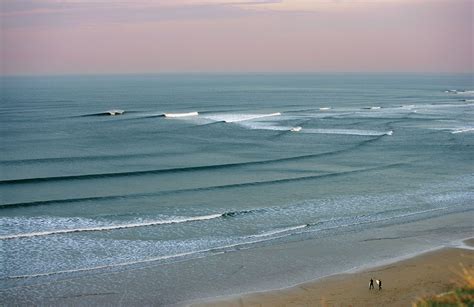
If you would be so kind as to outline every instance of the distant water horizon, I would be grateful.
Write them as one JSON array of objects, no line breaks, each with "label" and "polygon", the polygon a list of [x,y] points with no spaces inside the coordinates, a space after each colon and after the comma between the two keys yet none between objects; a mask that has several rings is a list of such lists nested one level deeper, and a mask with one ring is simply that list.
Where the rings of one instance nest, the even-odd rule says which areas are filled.
[{"label": "distant water horizon", "polygon": [[[454,74],[414,73],[164,73],[152,74],[49,76],[1,76],[0,141],[0,240],[3,265],[0,271],[0,292],[22,304],[35,296],[26,290],[52,283],[63,290],[70,287],[69,281],[76,278],[100,280],[109,284],[108,274],[129,273],[152,267],[160,272],[153,282],[161,285],[156,293],[165,305],[224,293],[216,285],[237,291],[260,290],[273,286],[289,286],[316,274],[331,273],[369,261],[380,261],[436,246],[436,233],[444,242],[472,235],[472,228],[464,222],[452,228],[459,216],[472,216],[474,211],[474,75],[467,73]],[[246,285],[215,275],[234,272],[245,253],[253,253],[254,261],[269,273],[245,271],[250,282]],[[382,248],[366,260],[359,251],[369,231]],[[308,272],[286,279],[282,271],[273,271],[281,262],[308,268]],[[310,260],[306,249],[294,257],[294,247],[305,243],[335,248],[330,255],[315,248]],[[396,229],[405,240],[391,240],[392,248],[382,240],[385,229]],[[425,234],[412,225],[432,221],[444,227]],[[185,278],[204,281],[199,289],[184,289]],[[279,258],[265,256],[271,248],[278,249]],[[36,299],[51,295],[45,289]],[[342,258],[353,252],[353,260]],[[316,257],[319,265],[311,264]]]},{"label": "distant water horizon", "polygon": [[144,72],[78,72],[50,73],[28,73],[6,74],[0,74],[0,78],[20,78],[77,77],[140,77],[181,76],[185,77],[194,76],[220,76],[224,75],[231,76],[269,76],[267,75],[284,76],[292,75],[299,76],[309,75],[318,76],[345,75],[364,76],[378,75],[391,76],[428,76],[437,77],[447,76],[451,77],[460,76],[466,76],[473,79],[474,72],[470,71],[226,71],[178,71]]}]

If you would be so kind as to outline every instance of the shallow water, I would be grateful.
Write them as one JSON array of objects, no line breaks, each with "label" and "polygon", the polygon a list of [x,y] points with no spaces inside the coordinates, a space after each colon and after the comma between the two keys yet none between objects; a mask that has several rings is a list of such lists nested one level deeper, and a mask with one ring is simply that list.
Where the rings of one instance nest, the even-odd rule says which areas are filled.
[{"label": "shallow water", "polygon": [[[359,231],[432,219],[462,212],[472,214],[474,207],[474,173],[473,158],[474,132],[473,75],[331,75],[178,75],[130,76],[3,77],[0,115],[1,146],[0,177],[0,234],[2,266],[0,273],[2,288],[41,283],[44,277],[48,282],[125,270],[151,264],[165,267],[234,251],[284,245],[324,237],[329,238]],[[202,278],[211,280],[215,277],[210,273]],[[183,277],[194,273],[183,269]]]}]

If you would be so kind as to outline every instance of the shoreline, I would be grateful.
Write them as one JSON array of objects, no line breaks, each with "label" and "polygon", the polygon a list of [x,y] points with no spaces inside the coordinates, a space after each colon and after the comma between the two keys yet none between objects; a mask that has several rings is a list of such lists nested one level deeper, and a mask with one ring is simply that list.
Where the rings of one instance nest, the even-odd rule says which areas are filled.
[{"label": "shoreline", "polygon": [[[472,237],[472,214],[457,213],[450,215],[415,221],[407,224],[388,225],[378,229],[375,236],[372,228],[352,232],[345,232],[327,237],[319,237],[301,241],[287,242],[250,249],[245,249],[179,262],[172,262],[165,265],[158,263],[126,270],[91,272],[86,274],[55,279],[34,279],[14,284],[14,288],[6,288],[0,291],[0,302],[9,305],[48,305],[53,306],[76,305],[101,306],[120,305],[179,306],[185,305],[221,302],[220,306],[234,306],[222,304],[222,301],[248,296],[282,292],[321,280],[325,280],[337,275],[350,276],[354,272],[368,269],[364,266],[370,262],[370,267],[379,266],[405,258],[411,258],[440,246],[451,247],[463,246],[462,241],[467,237]],[[363,285],[362,292],[368,285],[368,281],[356,282]],[[388,286],[388,279],[383,276],[384,286]],[[303,303],[297,305],[316,305]]]},{"label": "shoreline", "polygon": [[[460,240],[456,240],[448,244],[411,254],[404,255],[379,262],[372,265],[364,265],[340,272],[324,276],[288,287],[277,289],[266,290],[183,302],[184,306],[202,307],[209,306],[278,306],[298,305],[327,306],[346,304],[357,306],[360,304],[368,306],[382,304],[389,306],[407,306],[421,297],[437,294],[448,291],[453,284],[454,279],[459,279],[457,275],[461,262],[467,267],[472,268],[474,264],[474,237],[469,237]],[[367,287],[369,279],[377,276],[366,277],[372,273],[385,271],[381,274],[389,278],[378,277],[383,281],[384,286],[381,295],[367,297],[368,291],[364,291]],[[411,277],[416,277],[419,286],[427,283],[437,286],[417,288],[415,283],[411,290],[398,293],[390,293],[398,289],[389,286],[398,283],[410,286]],[[438,267],[435,278],[426,270]],[[414,267],[413,272],[407,272],[409,267]],[[353,289],[357,289],[361,292],[356,294]],[[397,272],[403,277],[397,279]],[[341,288],[347,291],[341,293]],[[331,299],[324,299],[324,297],[331,297]],[[354,303],[361,300],[365,302]],[[378,293],[376,289],[373,293]]]}]

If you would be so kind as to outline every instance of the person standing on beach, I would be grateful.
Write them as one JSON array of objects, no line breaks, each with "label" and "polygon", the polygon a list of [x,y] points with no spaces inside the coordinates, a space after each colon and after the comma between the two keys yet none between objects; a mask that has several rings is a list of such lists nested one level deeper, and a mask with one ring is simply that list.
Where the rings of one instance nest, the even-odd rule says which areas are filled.
[{"label": "person standing on beach", "polygon": [[382,288],[382,281],[381,280],[377,280],[380,282],[378,282],[379,290],[383,289]]},{"label": "person standing on beach", "polygon": [[374,282],[372,278],[370,279],[369,290],[374,289]]}]

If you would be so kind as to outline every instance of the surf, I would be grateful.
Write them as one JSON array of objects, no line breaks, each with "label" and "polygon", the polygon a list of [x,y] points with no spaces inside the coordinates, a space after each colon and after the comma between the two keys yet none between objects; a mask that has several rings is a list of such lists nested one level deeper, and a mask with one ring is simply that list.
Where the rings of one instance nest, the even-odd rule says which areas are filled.
[{"label": "surf", "polygon": [[178,217],[153,221],[148,221],[111,225],[105,225],[93,227],[84,227],[65,229],[57,229],[33,232],[12,234],[0,236],[0,240],[7,240],[20,239],[45,236],[67,234],[85,232],[91,232],[110,231],[124,229],[165,225],[186,223],[212,220],[219,218],[228,218],[255,213],[263,211],[263,209],[255,209],[253,210],[231,211],[228,212],[212,214],[200,216],[186,217]]},{"label": "surf", "polygon": [[474,131],[474,127],[470,127],[468,128],[463,128],[455,129],[455,130],[450,133],[452,134],[457,134],[469,132],[473,132]]},{"label": "surf", "polygon": [[304,131],[305,133],[326,134],[352,135],[363,136],[392,136],[393,134],[393,130],[385,131],[366,130],[352,129],[305,129]]},{"label": "surf", "polygon": [[450,207],[441,207],[412,212],[387,217],[375,218],[371,219],[368,217],[377,217],[380,213],[373,216],[355,216],[347,220],[353,220],[359,217],[365,217],[366,219],[359,221],[349,221],[349,223],[342,223],[332,226],[331,225],[323,226],[328,222],[346,221],[346,218],[340,218],[332,220],[328,220],[305,224],[267,231],[262,233],[240,237],[244,241],[213,247],[197,250],[167,255],[153,257],[132,261],[107,264],[90,267],[31,274],[6,276],[7,279],[20,279],[44,277],[53,275],[78,273],[82,272],[116,268],[117,267],[129,266],[148,263],[163,260],[170,260],[182,258],[188,256],[198,255],[208,253],[217,254],[236,251],[235,247],[241,247],[250,246],[254,244],[276,240],[299,234],[310,233],[355,227],[370,224],[385,222],[404,218],[411,217],[448,210]]},{"label": "surf", "polygon": [[254,238],[265,237],[272,236],[277,234],[286,233],[292,231],[301,229],[309,227],[309,224],[305,224],[301,225],[289,227],[278,229],[273,230],[259,234],[257,234],[249,236],[249,237]]},{"label": "surf", "polygon": [[114,225],[93,227],[76,228],[68,229],[60,229],[36,232],[14,234],[10,235],[0,236],[0,240],[5,240],[20,239],[43,236],[74,233],[85,232],[107,231],[114,230],[134,228],[141,227],[148,227],[153,226],[175,224],[208,220],[218,218],[223,216],[223,214],[213,214],[211,215],[189,217],[173,218],[175,219],[153,221]]},{"label": "surf", "polygon": [[112,116],[121,115],[125,114],[125,110],[119,109],[112,109],[103,112],[88,114],[82,115],[82,117],[86,117],[103,116]]},{"label": "surf", "polygon": [[234,114],[230,113],[224,114],[212,114],[204,116],[202,117],[212,120],[220,122],[229,123],[235,123],[254,120],[263,118],[270,117],[280,116],[282,114],[279,112],[274,112],[276,113],[260,114]]},{"label": "surf", "polygon": [[200,114],[197,112],[188,112],[186,113],[163,113],[163,116],[167,118],[174,118],[191,117],[197,116]]}]

